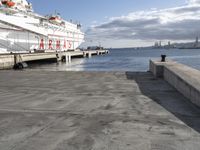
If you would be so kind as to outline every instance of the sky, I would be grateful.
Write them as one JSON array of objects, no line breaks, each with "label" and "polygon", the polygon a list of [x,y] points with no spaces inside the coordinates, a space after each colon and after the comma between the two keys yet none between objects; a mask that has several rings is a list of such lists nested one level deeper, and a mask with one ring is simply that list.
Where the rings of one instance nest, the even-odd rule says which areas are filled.
[{"label": "sky", "polygon": [[100,45],[106,47],[120,48],[121,47],[131,47],[148,46],[153,45],[157,41],[163,41],[163,43],[167,43],[168,41],[175,42],[185,42],[195,40],[196,36],[200,36],[200,0],[131,0],[29,0],[32,4],[35,12],[44,15],[50,14],[58,11],[65,20],[69,20],[71,19],[75,22],[80,22],[82,25],[82,30],[85,34],[85,42],[81,45],[84,47],[96,45]]}]

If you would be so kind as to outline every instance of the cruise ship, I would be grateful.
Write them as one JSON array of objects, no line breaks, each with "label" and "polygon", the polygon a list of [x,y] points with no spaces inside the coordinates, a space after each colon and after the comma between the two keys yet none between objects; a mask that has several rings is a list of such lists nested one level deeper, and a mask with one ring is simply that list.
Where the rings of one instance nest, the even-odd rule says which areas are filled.
[{"label": "cruise ship", "polygon": [[34,12],[32,8],[32,4],[24,0],[0,0],[0,53],[21,52],[44,51],[62,51],[73,50],[77,49],[84,40],[84,34],[85,33],[81,32],[81,27],[80,23],[72,23],[72,21],[66,21],[61,18],[60,14],[56,13],[50,15],[44,16],[38,14]]}]

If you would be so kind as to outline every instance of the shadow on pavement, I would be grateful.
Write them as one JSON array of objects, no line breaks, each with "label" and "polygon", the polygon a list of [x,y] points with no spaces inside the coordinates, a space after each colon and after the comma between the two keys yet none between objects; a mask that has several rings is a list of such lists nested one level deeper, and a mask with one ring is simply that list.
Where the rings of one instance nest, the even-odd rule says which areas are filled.
[{"label": "shadow on pavement", "polygon": [[133,72],[126,72],[126,76],[128,80],[134,80],[138,85],[142,93],[143,94],[151,99],[168,111],[171,113],[183,122],[188,126],[193,129],[200,133],[200,108],[193,104],[181,94],[174,88],[171,86],[165,81],[161,79],[158,79],[154,78],[152,74],[148,72],[137,72],[139,73]]}]

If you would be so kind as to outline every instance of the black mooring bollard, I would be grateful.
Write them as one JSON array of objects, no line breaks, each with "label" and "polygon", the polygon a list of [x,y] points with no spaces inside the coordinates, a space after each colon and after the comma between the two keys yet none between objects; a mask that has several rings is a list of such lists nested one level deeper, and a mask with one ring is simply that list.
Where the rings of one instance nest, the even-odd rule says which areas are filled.
[{"label": "black mooring bollard", "polygon": [[161,55],[161,62],[165,62],[166,60],[166,55]]}]

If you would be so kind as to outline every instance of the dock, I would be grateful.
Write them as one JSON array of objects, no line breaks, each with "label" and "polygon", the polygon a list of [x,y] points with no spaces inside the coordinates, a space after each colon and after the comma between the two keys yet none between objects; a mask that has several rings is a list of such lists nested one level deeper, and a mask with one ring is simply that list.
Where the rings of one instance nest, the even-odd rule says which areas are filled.
[{"label": "dock", "polygon": [[[24,71],[4,70],[0,71],[0,81],[1,85],[0,92],[0,149],[5,150],[21,150],[25,149],[32,150],[100,150],[180,150],[199,150],[200,146],[200,108],[181,93],[162,76],[156,77],[156,61],[152,61],[150,67],[151,72],[68,72],[34,71],[28,70]],[[200,78],[195,80],[199,82]]]},{"label": "dock", "polygon": [[37,53],[39,52],[33,53],[18,53],[4,54],[0,54],[0,70],[7,69],[11,69],[17,64],[26,62],[44,60],[50,60],[54,59],[56,61],[65,61],[68,63],[70,63],[72,58],[77,57],[91,57],[94,55],[101,55],[109,53],[109,51],[107,50],[85,50],[83,51],[63,51],[47,52]]},{"label": "dock", "polygon": [[196,69],[190,67],[176,62],[171,60],[169,60],[165,62],[161,62],[157,60],[151,60],[150,63],[150,70],[154,75],[154,76],[158,78],[162,78],[165,80],[177,90],[186,97],[193,103],[199,107],[200,107],[200,71]]}]

